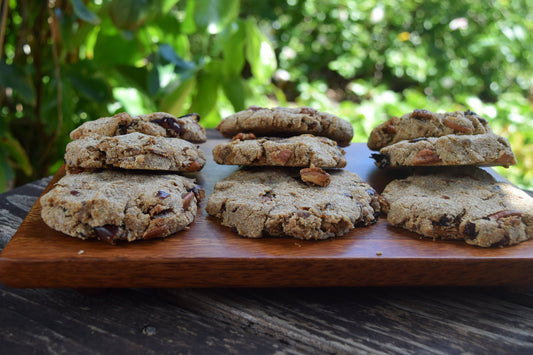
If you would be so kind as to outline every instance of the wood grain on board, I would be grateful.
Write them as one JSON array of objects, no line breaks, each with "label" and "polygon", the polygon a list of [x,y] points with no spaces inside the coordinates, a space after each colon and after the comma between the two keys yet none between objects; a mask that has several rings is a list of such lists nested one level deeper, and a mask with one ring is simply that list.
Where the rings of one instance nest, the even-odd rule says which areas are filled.
[{"label": "wood grain on board", "polygon": [[[211,151],[215,144],[226,139],[211,139],[200,147],[206,152],[207,165],[195,176],[206,191],[206,199],[201,203],[197,217],[189,229],[164,239],[122,243],[114,246],[98,241],[83,241],[65,235],[46,226],[40,216],[40,206],[37,202],[0,256],[0,280],[10,287],[29,287],[117,288],[126,287],[274,287],[297,286],[314,287],[337,286],[369,286],[454,285],[458,286],[533,285],[533,276],[529,270],[533,267],[533,240],[508,248],[481,248],[468,245],[461,241],[436,241],[421,238],[416,234],[389,226],[383,217],[375,225],[355,229],[344,236],[322,241],[304,241],[292,238],[273,238],[251,239],[241,237],[205,213],[205,204],[216,182],[234,172],[239,167],[218,165],[212,160]],[[375,167],[365,144],[357,143],[345,148],[348,162],[346,169],[357,173],[380,192],[390,180],[407,175],[406,170],[382,170]],[[46,191],[65,173],[63,167],[54,177]],[[497,178],[502,179],[489,169]]]}]

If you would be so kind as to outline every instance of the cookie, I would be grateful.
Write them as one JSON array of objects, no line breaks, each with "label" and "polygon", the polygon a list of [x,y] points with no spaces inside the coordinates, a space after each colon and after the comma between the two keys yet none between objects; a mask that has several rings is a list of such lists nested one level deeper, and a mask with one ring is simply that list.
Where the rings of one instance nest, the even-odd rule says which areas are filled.
[{"label": "cookie", "polygon": [[266,236],[290,236],[300,239],[311,239],[318,240],[343,235],[355,227],[369,225],[376,222],[380,212],[379,196],[373,188],[362,180],[357,174],[342,170],[330,171],[330,184],[325,187],[307,184],[299,179],[299,169],[283,168],[249,168],[236,172],[215,184],[214,191],[208,200],[206,210],[210,215],[220,219],[223,226],[233,227],[240,236],[255,238]]},{"label": "cookie", "polygon": [[313,165],[317,167],[328,168],[342,168],[346,166],[345,152],[337,146],[336,142],[330,139],[323,137],[316,137],[312,135],[301,135],[287,138],[266,137],[255,139],[245,139],[247,140],[236,139],[226,143],[221,143],[215,146],[213,150],[213,158],[218,164],[229,165],[279,166],[298,167],[308,167]]},{"label": "cookie", "polygon": [[483,247],[512,245],[533,238],[533,198],[521,190],[508,183],[496,182],[489,174],[478,168],[464,168],[422,176],[418,175],[390,182],[384,189],[382,196],[389,204],[384,208],[389,224],[409,230],[430,238],[453,239],[461,239],[469,244]]},{"label": "cookie", "polygon": [[191,172],[201,170],[205,164],[205,158],[202,150],[193,144],[185,140],[177,138],[170,138],[151,136],[136,132],[112,137],[100,136],[77,139],[67,144],[64,158],[67,170],[73,172],[86,169],[96,169],[113,167],[127,169],[158,170],[185,172]]},{"label": "cookie", "polygon": [[151,114],[135,116],[125,113],[120,113],[111,117],[105,117],[92,121],[86,122],[70,133],[70,138],[73,140],[89,137],[100,136],[116,136],[136,132],[154,136],[181,138],[194,143],[201,143],[206,141],[206,131],[199,123],[199,115],[195,113],[187,115],[177,118],[167,113],[161,112],[157,112]]},{"label": "cookie", "polygon": [[197,203],[203,196],[203,191],[192,179],[173,174],[148,174],[111,170],[106,170],[101,172],[93,173],[68,174],[58,181],[51,190],[40,198],[42,209],[41,215],[45,223],[52,228],[73,237],[84,239],[98,239],[113,243],[121,240],[130,241],[165,237],[182,230],[192,223],[197,212]]},{"label": "cookie", "polygon": [[223,136],[230,138],[241,132],[246,133],[253,133],[258,136],[291,136],[303,134],[310,134],[327,137],[336,141],[339,146],[348,146],[353,137],[353,126],[347,121],[331,114],[320,112],[309,107],[290,108],[280,107],[270,109],[253,106],[246,110],[238,112],[223,119],[217,127]]},{"label": "cookie", "polygon": [[384,147],[405,140],[410,140],[425,137],[438,137],[452,134],[459,135],[473,135],[491,133],[492,131],[486,119],[471,111],[460,111],[445,113],[435,113],[425,110],[415,110],[400,117],[393,117],[387,121],[375,127],[370,134],[367,145],[372,150],[379,150]]},{"label": "cookie", "polygon": [[453,166],[464,165],[487,166],[508,166],[516,164],[516,159],[507,139],[492,133],[476,135],[449,135],[441,137],[433,137],[416,139],[408,141],[402,141],[382,148],[379,153],[370,155],[376,160],[376,165],[380,167],[421,166]]}]

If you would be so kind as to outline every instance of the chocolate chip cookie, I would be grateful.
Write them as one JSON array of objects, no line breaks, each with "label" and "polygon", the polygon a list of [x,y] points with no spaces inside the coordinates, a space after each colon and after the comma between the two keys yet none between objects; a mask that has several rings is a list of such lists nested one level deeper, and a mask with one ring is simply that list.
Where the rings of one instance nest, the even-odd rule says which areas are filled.
[{"label": "chocolate chip cookie", "polygon": [[194,172],[202,169],[205,164],[205,159],[203,151],[193,144],[183,139],[152,136],[135,132],[111,137],[99,136],[82,138],[72,141],[66,146],[65,163],[68,171],[73,172],[86,169],[96,169],[113,167],[127,169],[158,170],[185,172]]},{"label": "chocolate chip cookie", "polygon": [[400,117],[392,117],[387,121],[375,127],[370,134],[367,145],[372,150],[379,150],[384,147],[405,140],[410,140],[425,137],[438,137],[452,134],[459,135],[471,135],[484,134],[492,132],[487,120],[471,111],[460,111],[445,113],[434,113],[427,110],[415,110]]},{"label": "chocolate chip cookie", "polygon": [[47,193],[39,199],[42,209],[41,215],[45,223],[52,228],[73,237],[84,239],[98,239],[113,243],[122,240],[130,241],[165,237],[182,230],[192,223],[197,212],[197,203],[203,196],[203,190],[191,179],[174,174],[149,174],[107,170],[101,172],[91,173],[67,174]]},{"label": "chocolate chip cookie", "polygon": [[508,183],[496,182],[489,174],[478,168],[471,167],[438,172],[423,176],[418,175],[399,180],[395,180],[388,184],[381,195],[387,202],[384,211],[390,224],[409,230],[430,238],[453,239],[460,239],[469,244],[483,247],[512,245],[533,238],[533,198],[521,190]]},{"label": "chocolate chip cookie", "polygon": [[475,135],[451,135],[416,139],[408,141],[401,141],[385,147],[380,150],[379,154],[374,154],[370,156],[376,160],[376,164],[380,167],[423,166],[453,166],[464,165],[487,166],[508,166],[516,164],[516,159],[507,139],[492,133]]},{"label": "chocolate chip cookie", "polygon": [[246,110],[238,112],[222,120],[217,127],[223,136],[230,138],[239,133],[253,133],[258,136],[291,136],[303,134],[309,134],[327,137],[336,141],[339,146],[348,146],[353,137],[353,126],[347,121],[331,114],[320,112],[309,107],[290,108],[278,107],[270,109],[253,106]]},{"label": "chocolate chip cookie", "polygon": [[342,168],[346,166],[345,151],[339,148],[336,142],[330,139],[306,134],[287,138],[267,137],[243,140],[239,139],[235,139],[229,142],[216,145],[213,150],[213,158],[218,164],[231,165],[279,166],[298,167],[308,167],[312,165],[324,168]]},{"label": "chocolate chip cookie", "polygon": [[369,225],[376,222],[380,212],[380,197],[372,187],[363,181],[357,174],[342,170],[330,171],[330,184],[325,187],[307,184],[299,179],[299,169],[283,168],[247,168],[236,172],[215,184],[213,193],[208,200],[206,210],[210,215],[220,219],[223,226],[233,227],[240,236],[255,238],[266,236],[290,236],[301,239],[323,239],[343,235],[355,227]]},{"label": "chocolate chip cookie", "polygon": [[127,113],[120,113],[111,117],[105,117],[92,121],[86,122],[76,129],[71,132],[70,136],[72,140],[88,137],[101,136],[116,136],[136,132],[154,136],[166,137],[181,138],[194,143],[201,143],[206,141],[206,131],[199,123],[199,115],[195,113],[182,116],[177,118],[167,113],[161,112],[152,113],[152,114],[133,116]]}]

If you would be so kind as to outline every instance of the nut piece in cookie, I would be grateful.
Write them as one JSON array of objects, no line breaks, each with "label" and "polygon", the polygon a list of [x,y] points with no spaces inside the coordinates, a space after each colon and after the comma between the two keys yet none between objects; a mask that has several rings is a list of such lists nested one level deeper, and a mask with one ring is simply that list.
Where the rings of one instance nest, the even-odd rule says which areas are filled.
[{"label": "nut piece in cookie", "polygon": [[303,182],[307,182],[306,183],[324,187],[329,185],[331,181],[329,174],[320,168],[314,167],[300,169],[300,176]]},{"label": "nut piece in cookie", "polygon": [[221,220],[221,224],[235,229],[237,233],[245,237],[258,238],[265,236],[290,236],[301,239],[324,239],[343,235],[356,227],[369,225],[376,222],[381,210],[379,196],[371,186],[361,180],[358,175],[344,170],[330,171],[330,185],[324,186],[309,185],[299,180],[299,169],[279,168],[249,168],[234,173],[216,184],[213,193],[208,199],[206,210],[209,214]]},{"label": "nut piece in cookie", "polygon": [[49,227],[73,237],[84,239],[98,239],[114,244],[118,241],[130,241],[165,237],[184,229],[192,223],[197,212],[197,203],[204,197],[202,189],[191,179],[174,174],[155,175],[144,173],[134,173],[112,170],[91,173],[68,174],[58,181],[53,189],[41,197],[40,202],[42,209],[41,215],[44,221]]},{"label": "nut piece in cookie", "polygon": [[389,145],[405,140],[409,140],[426,137],[439,137],[452,134],[457,135],[474,135],[491,133],[492,131],[486,119],[469,110],[443,113],[435,113],[422,109],[418,109],[399,117],[393,116],[387,121],[375,127],[370,134],[367,145],[372,150],[379,150]]},{"label": "nut piece in cookie", "polygon": [[223,136],[230,138],[242,132],[254,133],[257,136],[294,136],[302,134],[309,134],[326,137],[336,141],[339,146],[348,146],[353,137],[353,128],[350,122],[328,113],[321,112],[309,107],[286,108],[286,107],[265,108],[253,106],[246,110],[238,112],[223,119],[217,127]]},{"label": "nut piece in cookie", "polygon": [[424,175],[411,176],[405,179],[395,180],[387,185],[382,194],[388,203],[384,211],[390,224],[415,232],[429,238],[452,239],[460,239],[469,244],[483,247],[515,245],[533,237],[533,198],[521,190],[507,183],[495,181],[493,177],[482,169],[472,167],[470,168],[452,168]]}]

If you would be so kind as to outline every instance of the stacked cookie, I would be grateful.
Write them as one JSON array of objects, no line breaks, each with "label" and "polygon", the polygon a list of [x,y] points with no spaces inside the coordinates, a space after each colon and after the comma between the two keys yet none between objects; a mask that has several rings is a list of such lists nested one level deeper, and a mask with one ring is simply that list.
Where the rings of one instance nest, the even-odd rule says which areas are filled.
[{"label": "stacked cookie", "polygon": [[206,209],[209,214],[220,219],[223,225],[234,228],[240,235],[252,238],[267,236],[291,236],[301,239],[323,239],[342,235],[355,227],[375,223],[380,211],[379,195],[356,174],[338,169],[346,166],[345,153],[339,146],[348,146],[353,136],[353,129],[350,123],[331,114],[320,112],[308,107],[292,108],[279,107],[271,109],[254,106],[221,120],[217,128],[225,137],[232,138],[230,142],[218,144],[213,150],[213,158],[218,164],[241,165],[245,167],[216,184],[213,193],[208,200]]},{"label": "stacked cookie", "polygon": [[428,166],[462,166],[466,165],[485,166],[494,166],[499,165],[507,167],[516,163],[515,157],[507,139],[493,133],[486,120],[472,111],[445,113],[433,113],[426,110],[415,110],[400,117],[393,117],[386,122],[375,127],[369,136],[368,147],[373,150],[379,150],[379,154],[372,155],[379,167]]},{"label": "stacked cookie", "polygon": [[372,155],[379,167],[397,167],[401,166],[422,167],[434,167],[413,170],[413,176],[393,181],[386,186],[382,194],[385,203],[383,209],[390,224],[415,232],[425,237],[445,239],[460,239],[469,244],[484,247],[514,245],[533,237],[533,199],[524,192],[508,183],[498,182],[487,172],[476,166],[511,165],[517,163],[507,139],[493,133],[487,121],[472,111],[438,114],[423,110],[416,110],[399,118],[394,117],[374,129],[369,137],[368,146],[381,152]]},{"label": "stacked cookie", "polygon": [[193,179],[168,172],[198,172],[205,164],[204,154],[195,143],[206,142],[205,130],[199,123],[199,115],[192,114],[177,118],[167,113],[158,112],[148,115],[132,116],[125,113],[88,122],[71,132],[72,141],[66,147],[65,157],[66,175],[46,194],[41,199],[42,219],[52,228],[74,237],[85,239],[95,238],[112,243],[121,240],[133,241],[167,236],[185,228],[193,221],[197,210],[197,203],[203,196],[203,191]]}]

